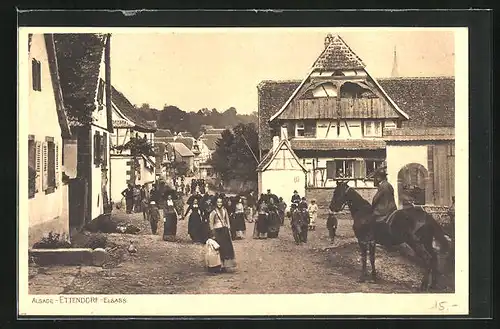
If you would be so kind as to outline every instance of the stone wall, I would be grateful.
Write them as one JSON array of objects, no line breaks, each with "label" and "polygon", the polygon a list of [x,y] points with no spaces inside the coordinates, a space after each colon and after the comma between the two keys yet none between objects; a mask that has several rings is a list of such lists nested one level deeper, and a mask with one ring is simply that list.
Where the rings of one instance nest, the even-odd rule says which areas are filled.
[{"label": "stone wall", "polygon": [[[308,201],[312,199],[312,198],[316,199],[318,206],[321,210],[327,210],[334,192],[334,188],[328,187],[307,187],[305,195]],[[371,203],[371,201],[377,190],[376,188],[359,188],[354,188],[360,195]]]}]

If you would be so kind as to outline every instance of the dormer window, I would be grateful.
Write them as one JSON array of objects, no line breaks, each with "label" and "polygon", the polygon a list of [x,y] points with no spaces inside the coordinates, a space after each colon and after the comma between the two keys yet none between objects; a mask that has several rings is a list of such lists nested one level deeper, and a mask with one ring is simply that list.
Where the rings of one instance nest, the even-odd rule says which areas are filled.
[{"label": "dormer window", "polygon": [[320,98],[325,97],[323,98],[329,97],[333,98],[337,97],[337,87],[332,83],[324,83],[320,85],[311,90],[313,98]]}]

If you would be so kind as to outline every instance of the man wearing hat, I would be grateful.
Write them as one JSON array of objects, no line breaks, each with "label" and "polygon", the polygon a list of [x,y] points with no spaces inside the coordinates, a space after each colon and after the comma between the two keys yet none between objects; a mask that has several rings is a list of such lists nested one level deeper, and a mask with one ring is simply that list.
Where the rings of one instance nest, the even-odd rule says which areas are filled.
[{"label": "man wearing hat", "polygon": [[389,215],[397,209],[396,202],[395,204],[394,190],[391,184],[387,180],[387,174],[384,167],[375,172],[374,177],[374,185],[378,188],[377,192],[373,198],[372,205],[373,213],[375,217],[377,222],[383,221]]},{"label": "man wearing hat", "polygon": [[300,195],[298,194],[297,190],[294,190],[293,193],[291,200],[292,205],[293,204],[297,204],[298,205],[300,203],[301,199]]}]

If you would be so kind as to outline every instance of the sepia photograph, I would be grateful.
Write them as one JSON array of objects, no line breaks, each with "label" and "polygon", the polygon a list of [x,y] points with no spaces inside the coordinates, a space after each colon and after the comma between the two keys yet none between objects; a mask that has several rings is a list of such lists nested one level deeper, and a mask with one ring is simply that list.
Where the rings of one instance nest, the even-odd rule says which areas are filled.
[{"label": "sepia photograph", "polygon": [[[42,315],[89,314],[100,315],[357,314],[466,314],[468,309],[468,182],[455,177],[468,177],[467,28],[41,28],[23,27],[19,29],[19,260],[19,312]],[[361,303],[369,303],[369,308],[355,309]]]}]

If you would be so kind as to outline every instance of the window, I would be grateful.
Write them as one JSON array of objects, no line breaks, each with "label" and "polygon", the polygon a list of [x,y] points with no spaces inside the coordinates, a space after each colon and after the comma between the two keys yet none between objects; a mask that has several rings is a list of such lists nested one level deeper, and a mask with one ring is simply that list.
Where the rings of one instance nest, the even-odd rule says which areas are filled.
[{"label": "window", "polygon": [[334,160],[326,162],[327,175],[327,179],[335,179],[350,178],[354,178],[358,175],[355,175],[355,164],[356,160]]},{"label": "window", "polygon": [[108,150],[107,152],[108,144],[108,137],[107,133],[103,133],[103,134],[100,140],[100,150],[99,148],[100,154],[100,163],[102,164],[103,168],[106,168],[107,164],[107,158]]},{"label": "window", "polygon": [[29,163],[28,169],[29,177],[28,181],[29,183],[28,190],[29,198],[33,198],[35,195],[37,186],[36,182],[37,180],[36,159],[37,161],[36,152],[36,141],[35,143],[34,137],[29,137],[28,144],[28,165]]},{"label": "window", "polygon": [[41,62],[35,59],[32,59],[32,87],[34,91],[41,91]]},{"label": "window", "polygon": [[304,125],[304,137],[315,138],[316,136],[316,122],[311,120],[307,121],[306,121]]},{"label": "window", "polygon": [[376,170],[382,166],[383,162],[382,160],[366,160],[365,162],[366,170],[365,177],[366,177],[372,174]]},{"label": "window", "polygon": [[305,127],[304,123],[297,123],[296,126],[295,136],[298,137],[304,137],[305,135]]},{"label": "window", "polygon": [[382,132],[383,126],[381,121],[365,121],[364,124],[364,136],[369,137],[380,137],[382,136]]}]

